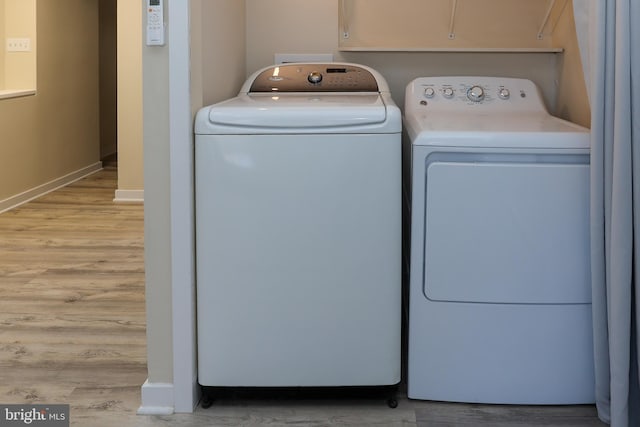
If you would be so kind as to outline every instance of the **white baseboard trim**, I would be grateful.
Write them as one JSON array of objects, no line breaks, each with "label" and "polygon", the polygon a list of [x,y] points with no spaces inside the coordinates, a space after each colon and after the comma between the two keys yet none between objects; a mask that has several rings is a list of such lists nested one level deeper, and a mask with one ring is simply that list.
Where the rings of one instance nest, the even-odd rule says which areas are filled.
[{"label": "white baseboard trim", "polygon": [[70,184],[96,172],[102,169],[102,162],[97,162],[73,172],[26,191],[16,195],[0,201],[0,213],[6,212],[32,200]]},{"label": "white baseboard trim", "polygon": [[115,192],[115,198],[112,200],[116,203],[144,203],[144,190],[123,190],[117,189]]},{"label": "white baseboard trim", "polygon": [[141,388],[141,405],[137,411],[137,415],[168,415],[174,413],[174,387],[172,383],[150,383],[148,379],[147,379]]}]

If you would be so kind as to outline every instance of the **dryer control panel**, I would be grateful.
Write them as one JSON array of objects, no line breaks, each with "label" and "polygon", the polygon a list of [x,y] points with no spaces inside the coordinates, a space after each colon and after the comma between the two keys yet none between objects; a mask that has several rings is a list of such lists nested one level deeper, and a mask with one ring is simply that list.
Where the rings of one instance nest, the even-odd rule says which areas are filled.
[{"label": "dryer control panel", "polygon": [[355,65],[333,63],[323,64],[304,64],[293,63],[273,66],[262,71],[254,80],[250,88],[249,92],[346,92],[378,92],[379,88],[375,77],[369,70]]},{"label": "dryer control panel", "polygon": [[536,85],[529,80],[512,78],[465,76],[455,76],[451,77],[424,77],[415,79],[407,86],[406,97],[406,107],[413,109],[448,110],[452,109],[461,110],[471,109],[475,111],[479,109],[493,112],[498,111],[546,111],[541,95]]}]

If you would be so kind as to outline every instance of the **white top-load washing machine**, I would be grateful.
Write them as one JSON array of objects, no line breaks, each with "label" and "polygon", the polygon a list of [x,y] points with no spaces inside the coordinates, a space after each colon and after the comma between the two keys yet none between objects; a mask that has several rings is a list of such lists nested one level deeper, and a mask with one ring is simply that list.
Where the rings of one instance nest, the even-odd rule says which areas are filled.
[{"label": "white top-load washing machine", "polygon": [[275,65],[254,73],[246,82],[237,97],[202,109],[195,121],[195,151],[197,283],[198,373],[200,385],[245,387],[334,386],[364,386],[395,385],[400,381],[401,315],[401,115],[382,76],[368,67],[344,63]]},{"label": "white top-load washing machine", "polygon": [[530,404],[563,404],[594,402],[589,244],[589,130],[549,115],[534,83],[524,79],[475,77],[424,77],[412,81],[406,89],[405,130],[406,186],[411,195],[410,293],[408,379],[409,398],[467,402]]}]

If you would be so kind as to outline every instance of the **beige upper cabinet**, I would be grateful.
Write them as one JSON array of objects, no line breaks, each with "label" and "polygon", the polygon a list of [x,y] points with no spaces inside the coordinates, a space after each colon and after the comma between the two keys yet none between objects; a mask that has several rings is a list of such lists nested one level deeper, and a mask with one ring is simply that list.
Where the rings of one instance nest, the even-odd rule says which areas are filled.
[{"label": "beige upper cabinet", "polygon": [[563,48],[554,43],[553,34],[555,26],[566,9],[571,7],[571,0],[339,0],[339,48],[345,51],[395,51],[493,51],[558,52]]}]

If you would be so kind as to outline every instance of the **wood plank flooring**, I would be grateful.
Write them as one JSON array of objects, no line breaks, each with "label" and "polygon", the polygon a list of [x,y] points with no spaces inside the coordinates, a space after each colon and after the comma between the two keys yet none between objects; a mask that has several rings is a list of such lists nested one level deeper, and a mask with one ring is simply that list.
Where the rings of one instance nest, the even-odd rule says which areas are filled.
[{"label": "wood plank flooring", "polygon": [[114,411],[134,413],[139,405],[140,386],[146,378],[143,242],[143,205],[113,204],[117,171],[113,166],[77,182],[0,215],[0,403],[71,403],[72,415]]},{"label": "wood plank flooring", "polygon": [[398,409],[388,409],[383,399],[325,399],[233,396],[218,399],[210,409],[197,408],[195,413],[166,416],[139,416],[134,413],[140,404],[140,387],[146,378],[143,236],[143,205],[113,203],[117,172],[116,167],[107,167],[96,174],[0,215],[0,403],[67,403],[71,405],[71,425],[92,427],[183,426],[417,426],[428,427],[463,426],[601,426],[593,406],[530,407],[524,406],[474,405],[413,401],[400,392]]}]

